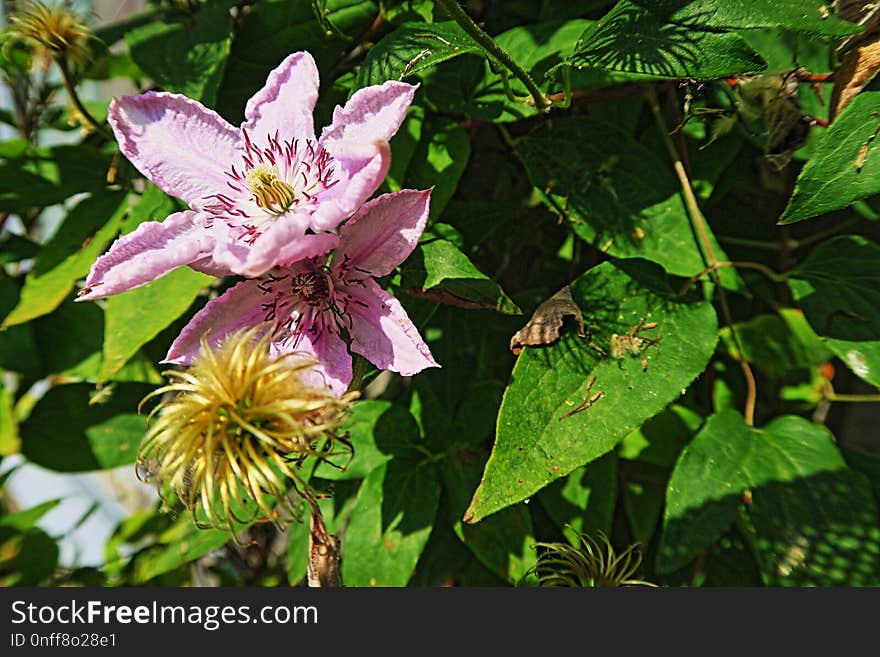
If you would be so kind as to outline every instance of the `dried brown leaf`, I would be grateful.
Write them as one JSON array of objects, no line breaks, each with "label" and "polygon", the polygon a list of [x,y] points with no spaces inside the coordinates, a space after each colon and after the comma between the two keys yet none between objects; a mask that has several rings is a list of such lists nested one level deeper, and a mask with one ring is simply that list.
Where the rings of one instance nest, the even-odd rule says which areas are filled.
[{"label": "dried brown leaf", "polygon": [[570,287],[567,285],[535,309],[535,311],[527,324],[513,335],[510,342],[510,350],[517,355],[521,352],[523,346],[534,346],[550,344],[560,337],[560,332],[566,317],[574,317],[578,325],[578,336],[585,337],[584,321],[582,313],[571,297]]}]

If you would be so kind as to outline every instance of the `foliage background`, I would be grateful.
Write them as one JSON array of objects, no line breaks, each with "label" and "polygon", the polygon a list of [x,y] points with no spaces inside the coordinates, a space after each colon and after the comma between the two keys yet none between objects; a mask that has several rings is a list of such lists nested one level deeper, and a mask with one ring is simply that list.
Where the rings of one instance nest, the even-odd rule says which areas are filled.
[{"label": "foliage background", "polygon": [[[209,2],[158,2],[96,27],[88,62],[74,73],[79,91],[99,90],[86,109],[102,122],[110,95],[160,87],[196,98],[237,125],[247,99],[289,52],[309,50],[323,76],[315,125],[326,125],[333,108],[362,86],[399,78],[421,84],[408,119],[392,141],[393,165],[382,191],[434,186],[431,223],[416,253],[383,283],[401,299],[443,367],[408,379],[368,371],[365,400],[357,403],[348,426],[356,457],[343,472],[323,464],[307,475],[328,496],[320,503],[331,530],[342,537],[342,579],[347,586],[535,584],[536,543],[604,533],[618,550],[642,544],[640,578],[662,585],[875,585],[880,583],[880,441],[876,432],[880,357],[880,253],[878,229],[880,93],[870,81],[831,122],[828,108],[851,79],[839,72],[848,50],[877,38],[816,0],[681,0],[523,0],[467,2],[465,8],[555,104],[546,113],[536,109],[521,81],[430,0],[213,0]],[[22,461],[65,474],[126,468],[118,486],[137,485],[132,464],[146,425],[137,402],[161,382],[159,361],[186,319],[227,285],[186,269],[102,303],[73,304],[78,283],[116,236],[180,208],[118,156],[115,142],[84,126],[64,93],[57,68],[31,65],[27,50],[5,43],[0,65],[12,102],[0,115],[15,136],[0,143],[0,317],[0,452],[6,485]],[[59,536],[39,524],[59,500],[22,509],[6,486],[0,523],[0,580],[9,585],[276,585],[301,583],[306,572],[307,524],[243,526],[237,543],[223,530],[196,530],[187,514],[154,500],[130,506],[94,565],[59,560]],[[508,341],[541,303],[567,284],[589,330],[581,338],[569,319],[558,342],[512,355]],[[628,335],[641,321],[657,325],[632,335],[660,340],[614,359],[611,335]],[[569,414],[600,391],[592,406]]]}]

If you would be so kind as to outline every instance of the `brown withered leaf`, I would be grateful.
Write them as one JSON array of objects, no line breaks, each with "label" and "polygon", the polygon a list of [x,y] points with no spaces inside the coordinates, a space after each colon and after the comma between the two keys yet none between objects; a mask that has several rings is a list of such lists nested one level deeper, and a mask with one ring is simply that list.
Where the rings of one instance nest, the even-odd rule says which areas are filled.
[{"label": "brown withered leaf", "polygon": [[570,287],[567,285],[541,304],[535,311],[527,324],[513,335],[510,342],[510,350],[517,355],[521,352],[523,346],[534,346],[550,344],[560,337],[560,332],[566,317],[574,317],[578,325],[578,336],[586,337],[582,312],[572,299]]},{"label": "brown withered leaf", "polygon": [[840,18],[864,26],[864,32],[853,36],[843,42],[836,50],[842,64],[834,74],[834,81],[829,110],[829,120],[833,120],[874,77],[880,69],[880,7],[875,1],[859,0],[843,0],[837,4],[837,13]]}]

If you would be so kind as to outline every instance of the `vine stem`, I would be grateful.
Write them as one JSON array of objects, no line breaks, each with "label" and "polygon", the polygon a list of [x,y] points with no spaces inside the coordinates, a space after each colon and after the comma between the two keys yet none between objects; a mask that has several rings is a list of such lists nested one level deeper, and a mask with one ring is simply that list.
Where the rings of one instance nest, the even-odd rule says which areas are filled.
[{"label": "vine stem", "polygon": [[551,105],[551,101],[545,97],[529,74],[504,50],[495,42],[493,38],[481,29],[460,6],[456,0],[434,0],[436,4],[442,7],[465,31],[471,38],[499,61],[514,75],[521,80],[529,92],[537,108],[542,110],[547,108]]},{"label": "vine stem", "polygon": [[91,114],[85,107],[81,101],[76,91],[69,68],[66,61],[63,56],[54,58],[57,64],[61,73],[63,84],[70,100],[76,110],[86,123],[91,129],[107,139],[112,141],[112,137],[105,129]]},{"label": "vine stem", "polygon": [[771,268],[761,263],[748,261],[719,261],[713,265],[707,267],[697,274],[689,279],[682,287],[678,293],[684,295],[694,283],[708,273],[714,270],[726,267],[752,269],[762,273],[773,282],[778,283],[784,283],[788,278],[788,274],[780,274],[776,272]]},{"label": "vine stem", "polygon": [[646,97],[655,119],[665,146],[673,162],[673,167],[680,184],[689,215],[703,247],[708,265],[707,269],[715,283],[724,320],[731,330],[731,336],[740,356],[737,360],[743,371],[747,389],[743,415],[747,425],[753,426],[757,392],[755,378],[748,363],[742,355],[744,352],[737,336],[724,289],[721,282],[718,270],[722,265],[717,258],[711,243],[706,222],[679,154],[668,132],[659,104],[656,91],[653,87],[648,87]]}]

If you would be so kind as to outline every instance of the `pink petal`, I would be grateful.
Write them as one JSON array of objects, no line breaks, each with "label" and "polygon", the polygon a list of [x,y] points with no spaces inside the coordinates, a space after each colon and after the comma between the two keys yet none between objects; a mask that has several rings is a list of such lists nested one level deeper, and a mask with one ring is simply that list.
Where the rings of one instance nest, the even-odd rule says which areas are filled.
[{"label": "pink petal", "polygon": [[388,81],[380,85],[371,86],[359,90],[350,98],[344,107],[336,107],[331,125],[323,130],[320,141],[325,147],[332,147],[341,142],[358,143],[369,143],[379,140],[388,141],[398,130],[413,99],[417,86],[395,81]]},{"label": "pink petal", "polygon": [[315,387],[327,387],[337,396],[343,394],[347,389],[352,379],[352,361],[345,342],[338,335],[325,331],[316,337],[305,330],[298,338],[284,343],[279,350],[280,353],[295,351],[314,357],[318,362],[316,366],[303,377],[304,382]]},{"label": "pink petal", "polygon": [[348,307],[353,320],[350,332],[352,339],[351,349],[362,355],[380,368],[394,371],[408,377],[430,367],[439,367],[419,333],[397,299],[378,286],[374,280],[367,278],[362,283],[363,287],[354,285],[346,287],[345,292],[355,297]]},{"label": "pink petal", "polygon": [[339,238],[334,234],[327,233],[315,234],[305,234],[309,216],[304,214],[281,217],[269,225],[252,243],[248,244],[231,232],[226,233],[226,240],[217,239],[213,255],[214,262],[219,266],[228,268],[232,272],[249,277],[259,277],[276,266],[290,264],[296,261],[328,253],[338,245]]},{"label": "pink petal", "polygon": [[132,232],[116,240],[107,253],[98,258],[93,264],[84,284],[84,290],[77,300],[93,300],[126,291],[148,283],[168,273],[174,269],[200,260],[211,253],[213,242],[211,231],[205,227],[206,216],[189,210],[172,214],[162,222],[144,222]]},{"label": "pink petal", "polygon": [[313,109],[318,97],[319,80],[317,67],[311,55],[304,51],[289,55],[282,63],[269,74],[265,86],[248,101],[245,112],[246,122],[241,126],[248,131],[257,143],[266,145],[268,137],[273,137],[277,134],[280,141],[298,139],[314,139]]},{"label": "pink petal", "polygon": [[109,108],[108,120],[115,134],[122,153],[149,179],[168,194],[179,197],[196,209],[203,207],[208,196],[228,191],[226,172],[239,156],[240,132],[224,120],[219,114],[184,96],[165,92],[149,92],[138,96],[128,96],[112,101]]},{"label": "pink petal", "polygon": [[330,230],[356,210],[374,193],[384,179],[390,163],[390,149],[387,142],[397,131],[405,117],[417,87],[396,81],[389,81],[383,84],[369,87],[357,91],[344,106],[335,108],[332,124],[324,129],[318,142],[334,159],[336,185],[320,195],[321,204],[312,218],[312,228],[316,230]]},{"label": "pink petal", "polygon": [[[408,257],[415,247],[425,227],[429,212],[429,202],[431,190],[403,190],[383,195],[366,203],[354,216],[341,227],[339,252],[348,258],[353,266],[370,272],[374,276],[385,276]],[[333,261],[339,263],[344,262],[344,257]]]},{"label": "pink petal", "polygon": [[192,318],[172,344],[163,362],[190,365],[201,348],[200,342],[202,337],[206,336],[210,345],[215,346],[220,344],[227,335],[239,329],[252,327],[266,320],[267,311],[263,304],[270,300],[258,286],[259,281],[247,280],[239,283],[217,298],[210,301]]},{"label": "pink petal", "polygon": [[379,140],[374,143],[360,144],[348,144],[342,143],[337,145],[334,178],[338,181],[335,185],[320,195],[320,203],[310,219],[310,227],[316,231],[332,230],[342,221],[349,217],[378,189],[385,177],[390,166],[391,150],[387,142]]}]

